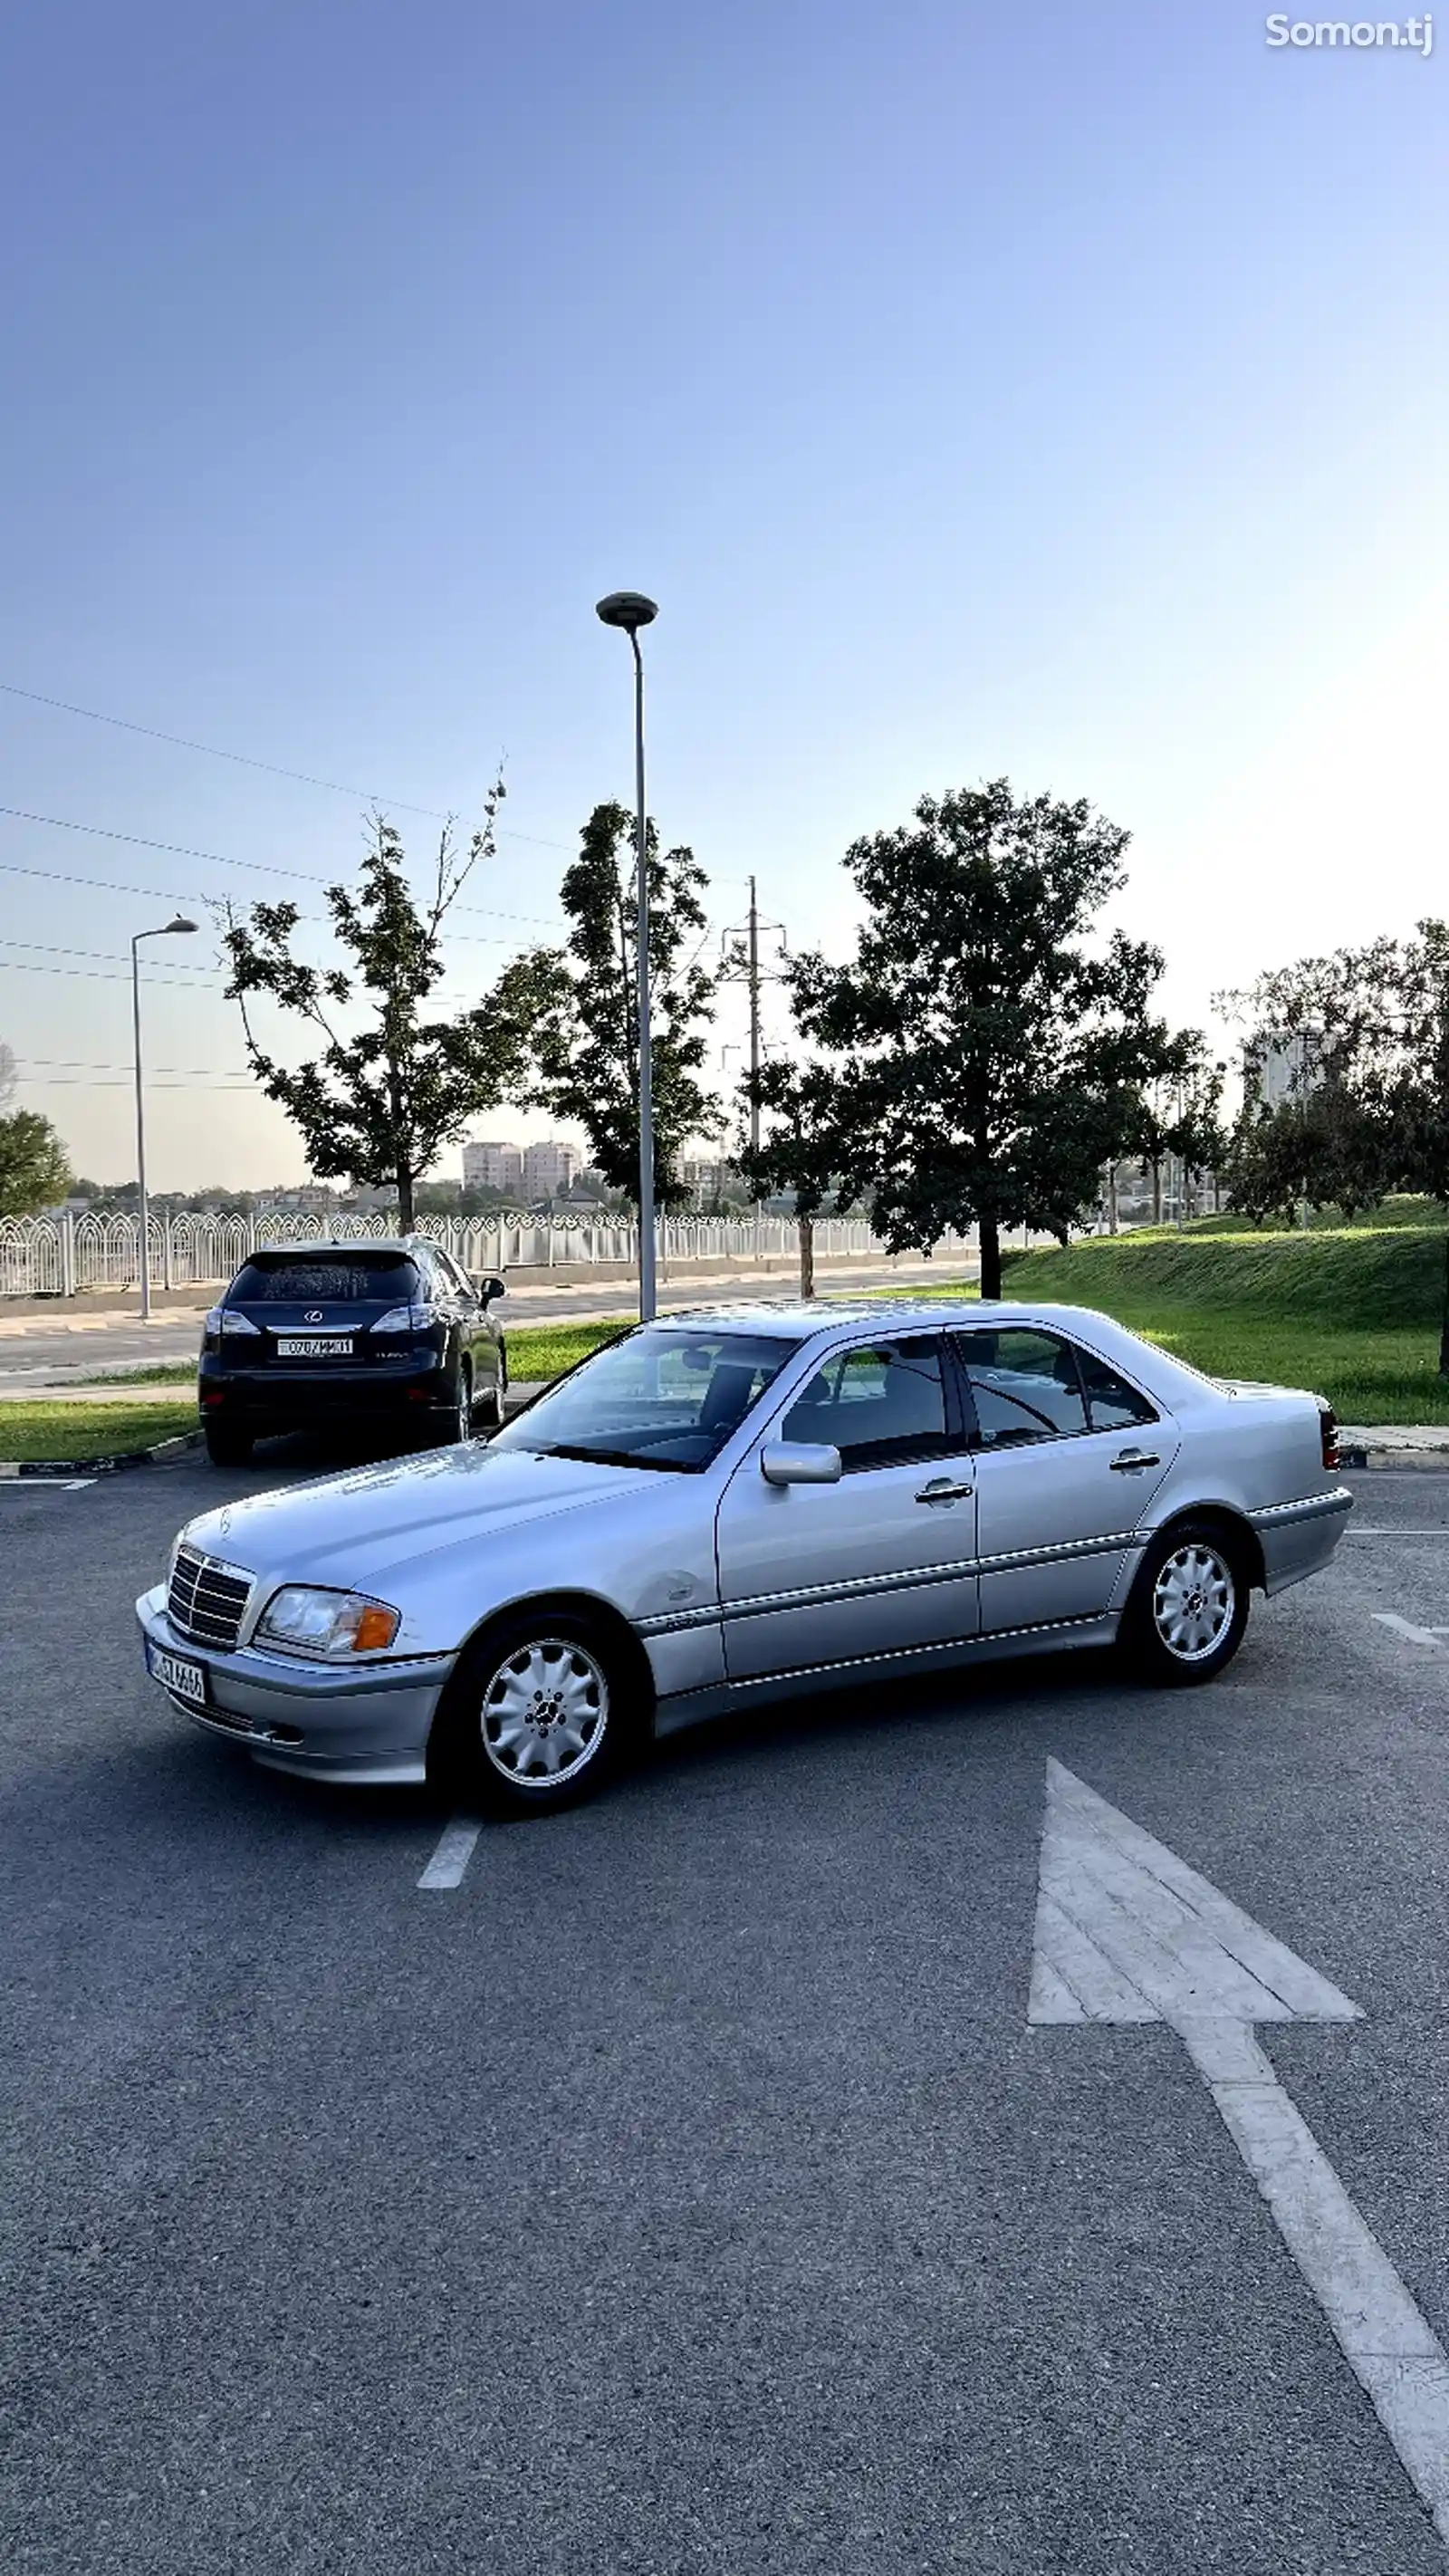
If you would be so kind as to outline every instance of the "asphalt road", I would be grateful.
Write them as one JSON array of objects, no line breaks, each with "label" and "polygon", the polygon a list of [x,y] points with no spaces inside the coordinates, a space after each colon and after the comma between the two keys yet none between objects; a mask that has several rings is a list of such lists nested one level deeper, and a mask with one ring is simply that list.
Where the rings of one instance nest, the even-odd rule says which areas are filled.
[{"label": "asphalt road", "polygon": [[1173,1695],[1131,1688],[1100,1658],[1005,1667],[960,1684],[823,1702],[674,1739],[603,1800],[556,1820],[487,1829],[456,1891],[417,1889],[445,1818],[421,1794],[329,1792],[263,1773],[173,1715],[142,1673],[129,1608],[189,1511],[277,1476],[222,1478],[191,1461],[74,1490],[0,1487],[5,1627],[0,1841],[10,2142],[3,2205],[9,2470],[0,2493],[0,2563],[20,2576],[343,2576],[776,2576],[1146,2576],[1444,2576],[1447,2558],[1176,2038],[1166,2027],[1027,2029],[1026,2000],[1046,1757],[1054,1755],[1358,1999],[1363,2023],[1260,2031],[1274,2066],[1441,2340],[1449,2331],[1444,1962],[1449,1935],[1449,1639],[1416,1642],[1448,1619],[1449,1478],[1359,1477],[1357,1523],[1330,1574],[1258,1609],[1243,1654],[1216,1686]]},{"label": "asphalt road", "polygon": [[[196,1306],[176,1315],[157,1314],[148,1326],[130,1313],[26,1315],[22,1327],[0,1307],[0,1389],[17,1391],[66,1382],[101,1370],[134,1368],[147,1361],[160,1365],[195,1357],[204,1305],[198,1292]],[[521,1286],[509,1292],[498,1314],[505,1328],[547,1322],[634,1316],[638,1313],[638,1287],[626,1281],[550,1288]],[[909,1286],[976,1277],[978,1265],[974,1256],[934,1264],[916,1261],[821,1264],[816,1285],[820,1295],[847,1294],[869,1286]],[[793,1295],[797,1276],[789,1267],[764,1272],[724,1274],[659,1284],[660,1310]]]}]

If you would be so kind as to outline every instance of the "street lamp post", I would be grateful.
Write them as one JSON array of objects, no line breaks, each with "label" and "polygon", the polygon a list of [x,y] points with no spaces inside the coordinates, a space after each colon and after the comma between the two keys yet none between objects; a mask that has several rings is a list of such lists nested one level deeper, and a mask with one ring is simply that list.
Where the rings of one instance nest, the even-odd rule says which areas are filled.
[{"label": "street lamp post", "polygon": [[168,923],[134,934],[131,941],[133,973],[133,1023],[138,1182],[139,1186],[138,1237],[141,1319],[149,1322],[151,1314],[149,1265],[149,1219],[145,1151],[143,1072],[139,970],[139,944],[142,939],[156,936],[196,932],[197,924],[178,914]]},{"label": "street lamp post", "polygon": [[629,635],[635,666],[637,889],[636,893],[639,1144],[639,1306],[641,1323],[651,1321],[656,1313],[653,1115],[649,945],[649,906],[644,736],[644,678],[638,630],[652,622],[658,613],[656,604],[641,593],[623,592],[608,595],[597,603],[597,614],[603,623],[623,629]]}]

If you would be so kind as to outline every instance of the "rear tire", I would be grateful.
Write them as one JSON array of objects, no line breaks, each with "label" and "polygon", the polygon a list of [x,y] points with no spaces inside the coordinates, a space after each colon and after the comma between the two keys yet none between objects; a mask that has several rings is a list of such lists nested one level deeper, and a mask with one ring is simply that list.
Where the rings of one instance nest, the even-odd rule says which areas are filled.
[{"label": "rear tire", "polygon": [[472,1380],[467,1364],[461,1363],[458,1376],[456,1400],[436,1417],[436,1437],[439,1446],[459,1445],[469,1440],[472,1432]]},{"label": "rear tire", "polygon": [[209,1463],[219,1467],[240,1467],[250,1462],[255,1443],[255,1433],[209,1419],[203,1422],[203,1439]]},{"label": "rear tire", "polygon": [[506,1614],[490,1624],[466,1650],[436,1723],[430,1766],[450,1790],[491,1815],[511,1817],[555,1812],[595,1793],[617,1774],[646,1731],[649,1695],[631,1660],[603,1625],[582,1614],[541,1605]]},{"label": "rear tire", "polygon": [[1143,1679],[1160,1686],[1193,1686],[1213,1680],[1235,1656],[1246,1630],[1251,1586],[1242,1550],[1220,1524],[1208,1520],[1176,1525],[1149,1544],[1123,1619],[1120,1644]]}]

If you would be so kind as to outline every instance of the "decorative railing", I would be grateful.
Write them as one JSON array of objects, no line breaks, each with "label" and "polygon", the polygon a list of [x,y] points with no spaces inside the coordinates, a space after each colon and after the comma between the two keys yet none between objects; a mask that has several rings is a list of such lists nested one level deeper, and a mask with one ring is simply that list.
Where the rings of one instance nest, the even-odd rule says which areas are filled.
[{"label": "decorative railing", "polygon": [[[133,1215],[71,1215],[0,1220],[0,1297],[60,1297],[140,1285],[139,1228]],[[264,1212],[251,1216],[153,1215],[149,1227],[148,1258],[151,1287],[165,1291],[223,1283],[258,1246],[337,1239],[364,1241],[396,1233],[396,1217],[384,1211],[373,1216]],[[507,1210],[477,1218],[427,1218],[417,1230],[451,1251],[470,1272],[612,1264],[632,1266],[637,1258],[635,1226],[617,1218],[567,1223]],[[794,1260],[798,1234],[792,1217],[763,1215],[759,1217],[673,1216],[659,1224],[659,1259],[666,1277],[671,1262]],[[880,1248],[865,1218],[818,1218],[814,1250],[820,1262],[875,1253]],[[965,1249],[954,1237],[941,1251]]]}]

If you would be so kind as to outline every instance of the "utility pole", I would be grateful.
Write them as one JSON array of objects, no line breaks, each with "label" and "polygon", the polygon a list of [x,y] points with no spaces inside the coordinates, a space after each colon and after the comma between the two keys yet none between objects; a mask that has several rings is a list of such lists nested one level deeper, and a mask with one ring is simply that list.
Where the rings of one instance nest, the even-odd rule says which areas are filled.
[{"label": "utility pole", "polygon": [[[762,981],[783,981],[780,971],[762,971],[760,960],[760,933],[779,938],[781,957],[789,953],[783,924],[759,921],[756,877],[749,875],[749,907],[746,922],[728,927],[722,935],[723,965],[719,981],[745,981],[748,990],[750,1103],[749,1131],[751,1152],[757,1154],[760,1141],[760,1118],[758,1092],[761,1052],[761,1021],[760,998]],[[760,1200],[754,1202],[754,1254],[757,1261],[761,1258],[763,1209]],[[744,952],[731,943],[744,939]]]}]

